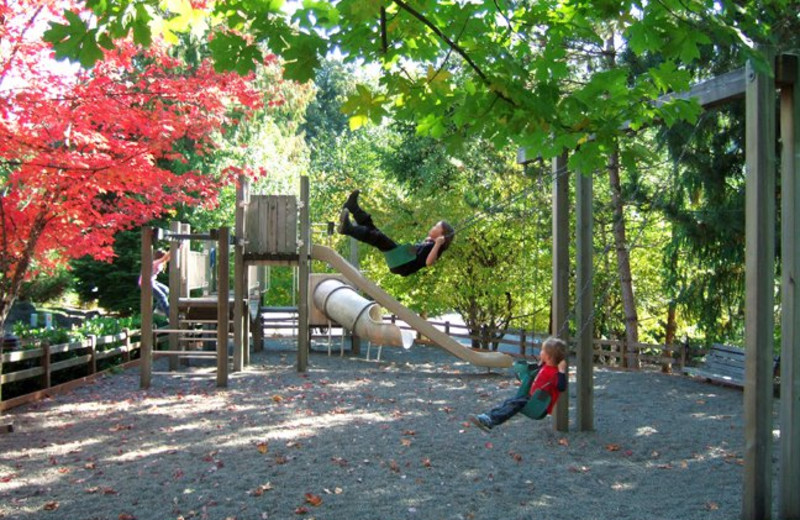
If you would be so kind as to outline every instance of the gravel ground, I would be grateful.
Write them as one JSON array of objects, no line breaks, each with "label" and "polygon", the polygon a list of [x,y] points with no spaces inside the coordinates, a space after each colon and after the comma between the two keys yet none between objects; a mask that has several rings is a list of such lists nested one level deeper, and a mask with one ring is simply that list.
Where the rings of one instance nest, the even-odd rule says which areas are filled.
[{"label": "gravel ground", "polygon": [[[297,374],[292,342],[272,342],[266,351],[253,356],[246,371],[232,375],[228,389],[215,389],[213,367],[200,365],[169,373],[159,360],[150,390],[140,390],[138,369],[103,377],[70,393],[10,411],[16,432],[0,436],[0,518],[89,520],[174,519],[570,519],[737,519],[741,509],[743,429],[741,391],[651,372],[595,371],[595,432],[554,432],[551,417],[538,422],[520,416],[486,434],[468,422],[468,415],[487,409],[515,391],[512,375],[472,367],[434,347],[383,350],[380,361],[326,355],[324,349],[311,354],[309,372]],[[570,416],[574,425],[574,383],[570,387]]]}]

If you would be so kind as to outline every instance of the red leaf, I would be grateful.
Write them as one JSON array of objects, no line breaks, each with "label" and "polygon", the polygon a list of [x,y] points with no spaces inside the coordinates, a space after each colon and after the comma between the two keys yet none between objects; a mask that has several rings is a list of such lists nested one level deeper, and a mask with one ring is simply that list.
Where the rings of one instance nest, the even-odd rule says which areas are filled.
[{"label": "red leaf", "polygon": [[317,507],[322,504],[322,498],[319,496],[315,495],[311,493],[305,493],[305,498],[306,502],[315,507]]}]

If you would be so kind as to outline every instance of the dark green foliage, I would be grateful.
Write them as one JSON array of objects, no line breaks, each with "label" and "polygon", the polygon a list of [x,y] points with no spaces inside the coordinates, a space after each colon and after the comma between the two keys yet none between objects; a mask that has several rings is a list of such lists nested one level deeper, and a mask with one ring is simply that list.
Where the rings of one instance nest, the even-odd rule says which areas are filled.
[{"label": "dark green foliage", "polygon": [[33,281],[24,282],[19,297],[20,300],[29,301],[36,303],[44,303],[59,298],[69,288],[73,280],[71,273],[67,270],[63,268],[50,275],[42,276],[37,276]]},{"label": "dark green foliage", "polygon": [[118,313],[125,316],[138,312],[140,307],[140,293],[138,283],[141,266],[141,236],[139,232],[130,231],[117,234],[114,247],[115,255],[113,262],[100,262],[86,256],[71,262],[75,283],[75,290],[84,302],[95,302],[109,312]]}]

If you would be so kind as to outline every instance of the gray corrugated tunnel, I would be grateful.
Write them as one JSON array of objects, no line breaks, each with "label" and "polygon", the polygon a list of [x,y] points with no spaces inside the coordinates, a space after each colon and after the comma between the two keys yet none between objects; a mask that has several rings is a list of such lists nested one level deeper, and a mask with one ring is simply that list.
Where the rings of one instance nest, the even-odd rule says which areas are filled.
[{"label": "gray corrugated tunnel", "polygon": [[326,316],[360,337],[367,339],[376,345],[399,346],[410,348],[413,343],[415,335],[412,331],[404,331],[395,325],[383,322],[380,305],[361,296],[350,286],[337,279],[332,278],[321,281],[316,287],[312,296],[313,304]]}]

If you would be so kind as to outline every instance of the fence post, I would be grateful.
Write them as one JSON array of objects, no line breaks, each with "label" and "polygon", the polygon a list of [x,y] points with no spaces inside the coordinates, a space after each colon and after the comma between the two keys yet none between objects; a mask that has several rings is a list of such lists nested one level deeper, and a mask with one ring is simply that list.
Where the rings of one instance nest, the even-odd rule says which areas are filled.
[{"label": "fence post", "polygon": [[43,390],[50,388],[51,382],[51,371],[50,348],[49,341],[46,340],[41,343],[42,352],[41,365],[43,369],[42,380],[41,384]]},{"label": "fence post", "polygon": [[130,330],[127,328],[123,329],[124,341],[123,362],[126,363],[130,362],[131,358],[130,352],[131,348],[131,337]]},{"label": "fence post", "polygon": [[445,330],[444,332],[448,335],[450,335],[450,323],[451,322],[447,321],[445,323]]},{"label": "fence post", "polygon": [[96,350],[97,339],[96,335],[88,335],[90,353],[89,374],[95,374],[97,370],[96,361],[97,361]]},{"label": "fence post", "polygon": [[520,332],[520,352],[521,356],[525,356],[526,354],[526,331],[523,327]]}]

